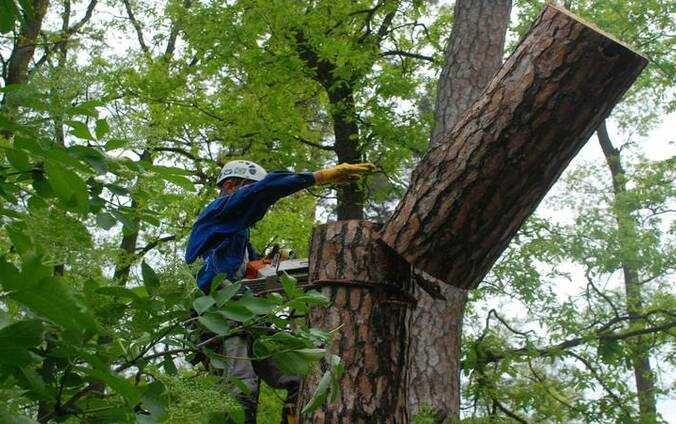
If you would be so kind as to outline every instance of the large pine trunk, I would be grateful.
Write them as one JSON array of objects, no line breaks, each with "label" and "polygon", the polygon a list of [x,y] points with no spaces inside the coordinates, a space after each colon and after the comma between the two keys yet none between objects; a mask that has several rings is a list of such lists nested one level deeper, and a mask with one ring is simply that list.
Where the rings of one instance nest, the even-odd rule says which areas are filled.
[{"label": "large pine trunk", "polygon": [[564,10],[549,3],[531,29],[476,102],[470,107],[444,141],[431,149],[415,170],[409,190],[384,228],[383,240],[415,266],[444,281],[461,288],[473,288],[480,282],[524,221],[534,210],[563,170],[634,81],[647,62],[645,58],[619,42],[605,35]]},{"label": "large pine trunk", "polygon": [[[432,409],[438,421],[458,419],[460,410],[460,364],[463,317],[467,295],[467,291],[450,285],[438,284],[445,300],[434,299],[418,286],[414,288],[418,306],[410,311],[410,342],[407,378],[409,415],[416,414],[421,408]],[[435,123],[430,139],[430,146],[436,146],[454,126],[461,114],[476,100],[502,63],[505,38],[511,10],[512,0],[457,0],[454,7],[453,28],[445,53],[445,62],[439,79],[435,110]]]},{"label": "large pine trunk", "polygon": [[[406,347],[406,309],[413,306],[409,291],[409,266],[377,239],[378,224],[366,221],[352,220],[330,223],[317,227],[312,235],[309,277],[331,301],[330,307],[313,309],[309,316],[310,325],[328,330],[337,328],[335,338],[328,349],[341,357],[346,370],[342,380],[340,397],[334,402],[326,404],[311,417],[303,417],[310,422],[372,423],[377,422],[397,423],[406,421],[403,375],[405,371]],[[324,370],[318,369],[304,380],[300,396],[300,405],[305,405],[312,395]]]}]

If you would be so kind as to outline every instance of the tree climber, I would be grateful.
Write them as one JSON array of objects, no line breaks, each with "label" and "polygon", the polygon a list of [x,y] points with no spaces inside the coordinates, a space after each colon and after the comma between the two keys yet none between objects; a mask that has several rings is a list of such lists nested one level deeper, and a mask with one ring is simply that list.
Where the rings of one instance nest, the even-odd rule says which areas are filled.
[{"label": "tree climber", "polygon": [[[204,262],[197,276],[198,287],[208,295],[213,278],[222,273],[231,281],[238,281],[244,277],[248,263],[257,259],[257,255],[250,243],[250,227],[263,218],[268,209],[279,199],[316,184],[346,183],[358,180],[365,173],[375,171],[375,166],[369,163],[351,164],[342,164],[312,173],[275,172],[267,173],[264,168],[251,161],[235,160],[224,165],[217,181],[221,195],[209,204],[200,214],[193,226],[186,250],[186,263],[191,263],[201,256]],[[288,396],[283,416],[283,422],[296,422],[292,410],[298,391],[299,377],[282,374],[271,360],[228,359],[227,374],[241,380],[247,387],[250,393],[236,391],[238,399],[245,409],[245,423],[255,423],[259,389],[259,377],[264,379],[271,387],[287,389]],[[232,358],[250,358],[251,341],[246,334],[229,336],[223,342],[222,351],[224,356]]]}]

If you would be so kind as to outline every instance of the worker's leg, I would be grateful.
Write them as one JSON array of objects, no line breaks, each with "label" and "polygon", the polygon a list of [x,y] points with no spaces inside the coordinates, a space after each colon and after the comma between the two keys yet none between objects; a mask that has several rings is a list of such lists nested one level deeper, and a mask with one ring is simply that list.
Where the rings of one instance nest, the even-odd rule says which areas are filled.
[{"label": "worker's leg", "polygon": [[223,353],[226,356],[227,364],[225,371],[228,376],[241,380],[247,388],[249,393],[245,393],[237,388],[234,389],[235,395],[244,408],[246,424],[255,424],[259,392],[259,380],[253,367],[252,362],[249,358],[248,337],[244,336],[233,336],[225,339]]},{"label": "worker's leg", "polygon": [[297,419],[296,403],[297,401],[300,383],[300,377],[283,373],[276,365],[272,359],[266,359],[253,361],[253,366],[258,376],[264,380],[271,387],[277,389],[285,389],[287,393],[285,404],[282,415],[282,424],[295,424]]}]

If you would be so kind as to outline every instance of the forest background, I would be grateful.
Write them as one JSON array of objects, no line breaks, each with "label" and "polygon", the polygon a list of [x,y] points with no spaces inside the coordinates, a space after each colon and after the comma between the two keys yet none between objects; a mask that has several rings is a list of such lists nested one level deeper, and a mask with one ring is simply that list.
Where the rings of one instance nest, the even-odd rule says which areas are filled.
[{"label": "forest background", "polygon": [[[325,302],[320,295],[300,293],[290,281],[282,295],[236,301],[228,292],[215,299],[200,297],[195,291],[194,269],[183,262],[185,240],[198,211],[217,194],[213,186],[220,166],[229,159],[247,158],[269,169],[313,170],[341,161],[369,160],[380,170],[362,184],[328,191],[316,190],[281,201],[253,231],[254,244],[261,250],[278,242],[305,256],[312,225],[332,218],[386,220],[406,189],[408,175],[427,148],[434,122],[437,82],[448,57],[446,46],[454,23],[454,3],[427,1],[149,1],[1,0],[0,5],[0,48],[2,71],[0,120],[0,399],[2,420],[163,421],[202,421],[239,413],[222,381],[186,364],[197,343],[188,336],[186,311],[193,305],[201,314],[195,324],[223,336],[233,331],[225,318],[238,320],[251,332],[261,320],[272,319],[293,330],[285,340],[259,336],[260,353],[301,374],[319,360],[335,364],[328,376],[335,381],[341,371],[336,358],[323,358],[333,329],[309,329],[300,320],[277,313],[292,307],[302,311]],[[578,0],[565,6],[646,54],[652,60],[637,83],[577,157],[480,286],[469,293],[462,322],[459,405],[442,414],[472,422],[660,422],[675,417],[673,328],[676,324],[673,287],[674,249],[674,3],[666,1]],[[542,6],[536,1],[516,0],[512,6],[504,57],[508,55]],[[279,412],[278,392],[265,390],[260,422],[274,422]],[[432,420],[440,411],[418,392],[419,421]],[[316,402],[324,401],[335,387],[328,385],[317,393]],[[212,353],[211,366],[222,366],[222,358]],[[473,8],[484,2],[463,2]]]}]

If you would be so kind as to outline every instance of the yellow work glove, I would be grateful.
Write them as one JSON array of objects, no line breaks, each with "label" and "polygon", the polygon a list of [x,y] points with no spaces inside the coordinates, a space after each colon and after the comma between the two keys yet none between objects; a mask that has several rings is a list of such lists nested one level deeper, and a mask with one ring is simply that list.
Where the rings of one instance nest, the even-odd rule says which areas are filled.
[{"label": "yellow work glove", "polygon": [[342,164],[318,171],[314,172],[316,184],[336,184],[347,183],[359,180],[362,175],[376,170],[375,164],[367,163],[351,164],[343,163]]}]

